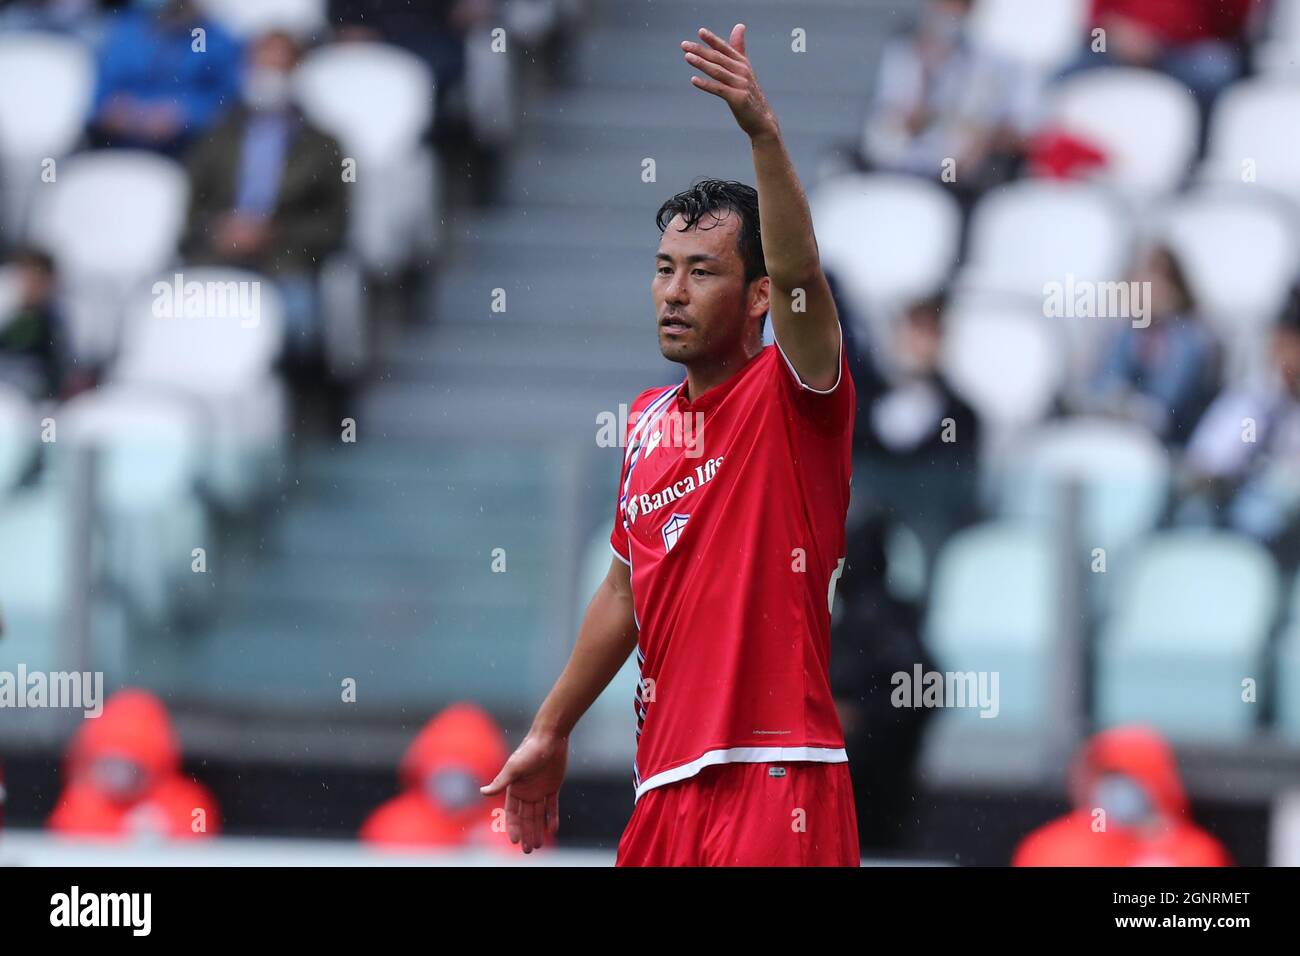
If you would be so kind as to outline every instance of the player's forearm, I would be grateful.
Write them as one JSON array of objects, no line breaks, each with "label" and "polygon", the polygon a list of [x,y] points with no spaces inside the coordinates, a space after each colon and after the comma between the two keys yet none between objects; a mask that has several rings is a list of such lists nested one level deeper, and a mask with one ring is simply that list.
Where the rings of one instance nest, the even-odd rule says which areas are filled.
[{"label": "player's forearm", "polygon": [[752,153],[755,169],[764,257],[771,282],[776,288],[787,292],[796,288],[807,288],[820,273],[820,263],[808,201],[787,151],[779,128],[773,119],[770,129],[751,136]]},{"label": "player's forearm", "polygon": [[618,672],[635,646],[637,638],[630,593],[621,593],[605,580],[598,589],[587,609],[568,663],[535,716],[531,732],[551,736],[568,737],[577,722]]}]

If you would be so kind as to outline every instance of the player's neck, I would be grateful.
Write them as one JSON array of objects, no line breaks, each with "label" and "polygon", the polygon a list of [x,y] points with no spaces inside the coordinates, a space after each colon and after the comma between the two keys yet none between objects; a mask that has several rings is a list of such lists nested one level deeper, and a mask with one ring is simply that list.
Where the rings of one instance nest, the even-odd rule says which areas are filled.
[{"label": "player's neck", "polygon": [[688,367],[686,376],[687,386],[686,397],[688,401],[694,402],[711,390],[723,384],[745,367],[750,361],[762,351],[762,341],[755,341],[740,351],[728,354],[719,360],[707,363],[696,363]]}]

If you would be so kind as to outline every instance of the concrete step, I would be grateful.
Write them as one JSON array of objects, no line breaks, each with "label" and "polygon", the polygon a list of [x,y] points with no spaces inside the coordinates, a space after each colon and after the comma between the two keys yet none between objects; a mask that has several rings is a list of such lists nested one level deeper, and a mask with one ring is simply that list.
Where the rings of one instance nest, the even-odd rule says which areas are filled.
[{"label": "concrete step", "polygon": [[[761,29],[747,22],[747,53],[764,90],[769,96],[789,92],[814,92],[865,96],[875,82],[873,67],[889,32],[855,22],[856,29],[838,33],[831,22],[812,22],[802,9],[790,8],[779,28]],[[675,95],[684,90],[691,91],[689,76],[702,75],[686,62],[679,44],[684,40],[697,40],[696,26],[664,30],[660,21],[638,32],[635,43],[629,43],[626,27],[607,26],[589,31],[578,41],[573,68],[573,81],[593,87],[619,87],[633,94]],[[801,26],[804,30],[803,52],[795,52],[793,31]],[[714,25],[715,32],[727,29]]]},{"label": "concrete step", "polygon": [[[439,285],[435,297],[435,313],[439,322],[482,324],[486,326],[507,327],[520,324],[567,324],[607,322],[612,325],[626,327],[653,315],[649,288],[651,277],[646,270],[578,275],[565,271],[521,269],[517,271],[492,274],[462,274],[451,276]],[[493,311],[498,304],[504,311]]]},{"label": "concrete step", "polygon": [[629,403],[645,388],[680,381],[679,367],[663,361],[663,375],[627,383],[624,388],[595,391],[589,385],[564,383],[545,388],[526,386],[513,393],[503,393],[501,384],[484,383],[449,386],[438,383],[389,382],[371,389],[362,401],[363,414],[389,438],[410,441],[440,441],[452,436],[462,439],[533,441],[552,447],[558,455],[571,445],[590,447],[596,445],[597,414],[618,409],[620,403]]},{"label": "concrete step", "polygon": [[[662,201],[703,178],[733,179],[753,184],[754,168],[748,143],[737,128],[730,144],[720,143],[708,150],[694,147],[695,129],[717,126],[718,116],[698,118],[699,127],[691,124],[690,111],[683,110],[680,116],[665,117],[659,132],[640,141],[597,148],[581,145],[582,126],[574,128],[569,146],[543,144],[523,149],[510,159],[503,189],[506,201],[520,205],[533,204],[592,207],[592,215],[607,215],[612,211],[635,222],[651,224]],[[810,133],[784,131],[790,157],[805,184],[813,182],[833,143],[855,141],[860,124],[844,123],[844,105],[826,104],[827,96],[806,104],[803,122],[821,122],[821,128]],[[618,125],[643,106],[653,112],[659,108],[655,100],[635,101],[618,106],[619,117],[606,120]],[[642,181],[645,159],[654,159],[653,182]],[[574,95],[611,105],[604,91]],[[649,120],[630,120],[639,129],[653,125]]]},{"label": "concrete step", "polygon": [[698,0],[617,0],[601,5],[600,25],[618,31],[634,31],[635,41],[629,40],[629,47],[638,45],[642,33],[667,31],[684,39],[694,37],[698,27],[703,26],[726,38],[735,23],[745,22],[749,36],[779,35],[788,36],[791,28],[802,26],[842,36],[868,36],[899,22],[919,8],[918,0],[800,0],[798,4],[785,0],[710,0],[706,5]]}]

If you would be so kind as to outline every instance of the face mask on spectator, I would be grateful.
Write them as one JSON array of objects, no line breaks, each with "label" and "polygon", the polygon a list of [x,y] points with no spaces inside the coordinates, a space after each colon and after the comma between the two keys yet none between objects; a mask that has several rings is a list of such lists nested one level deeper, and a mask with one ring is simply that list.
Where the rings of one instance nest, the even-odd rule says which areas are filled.
[{"label": "face mask on spectator", "polygon": [[145,788],[146,778],[144,770],[132,760],[122,757],[107,755],[97,759],[89,768],[89,776],[93,786],[110,799],[123,803],[130,802],[142,794]]},{"label": "face mask on spectator", "polygon": [[292,84],[290,74],[281,70],[254,67],[246,72],[243,82],[243,98],[248,107],[256,111],[276,111],[285,109],[290,103],[292,98]]},{"label": "face mask on spectator", "polygon": [[457,812],[473,806],[482,799],[479,789],[479,785],[471,772],[457,769],[443,769],[429,774],[425,780],[426,794],[437,804],[449,812]]},{"label": "face mask on spectator", "polygon": [[1108,821],[1122,826],[1133,827],[1143,824],[1154,816],[1154,808],[1144,788],[1136,780],[1121,774],[1108,774],[1101,777],[1094,786],[1092,792],[1092,805],[1104,809]]}]

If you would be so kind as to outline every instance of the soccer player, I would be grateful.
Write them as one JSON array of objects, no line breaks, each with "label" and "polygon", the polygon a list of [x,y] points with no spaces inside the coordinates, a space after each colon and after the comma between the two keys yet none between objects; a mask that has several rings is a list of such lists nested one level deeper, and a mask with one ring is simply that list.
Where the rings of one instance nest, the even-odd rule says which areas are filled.
[{"label": "soccer player", "polygon": [[[708,179],[665,202],[656,218],[661,234],[652,286],[661,353],[687,370],[682,383],[643,391],[632,405],[611,542],[611,568],[587,609],[572,655],[521,744],[483,793],[505,792],[508,836],[528,853],[558,828],[558,800],[571,729],[636,648],[640,670],[634,811],[618,846],[617,865],[859,865],[856,817],[843,737],[828,682],[831,602],[843,562],[855,399],[836,309],[820,264],[809,209],[773,114],[745,53],[745,27],[738,23],[727,41],[707,30],[681,44],[696,88],[724,99],[751,144],[757,187]],[[770,311],[776,347],[762,345],[763,326]]]}]

